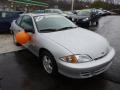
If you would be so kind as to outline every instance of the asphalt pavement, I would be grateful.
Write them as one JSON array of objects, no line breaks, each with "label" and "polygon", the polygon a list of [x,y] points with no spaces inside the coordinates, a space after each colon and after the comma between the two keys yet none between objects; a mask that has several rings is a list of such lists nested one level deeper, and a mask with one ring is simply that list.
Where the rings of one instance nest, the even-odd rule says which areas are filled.
[{"label": "asphalt pavement", "polygon": [[100,75],[92,78],[80,80],[81,79],[73,79],[65,77],[61,75],[59,75],[56,77],[51,77],[46,74],[43,70],[38,58],[31,53],[27,50],[23,50],[21,51],[10,53],[0,55],[0,76],[1,80],[0,81],[2,90],[75,90],[73,89],[78,90],[119,90],[120,88],[120,84],[114,82],[106,79],[103,75]]},{"label": "asphalt pavement", "polygon": [[107,39],[110,43],[110,45],[114,47],[116,51],[116,55],[113,61],[113,63],[111,67],[105,74],[105,78],[106,78],[115,82],[116,82],[120,83],[120,16],[109,16],[107,17],[103,17],[100,21],[99,27],[98,28],[96,32],[100,34],[106,38],[107,38]]},{"label": "asphalt pavement", "polygon": [[113,63],[109,70],[106,72],[100,75],[87,79],[73,79],[65,77],[61,75],[59,75],[56,77],[51,77],[46,74],[42,68],[41,63],[38,58],[31,53],[27,50],[26,49],[19,51],[8,53],[0,54],[0,88],[3,90],[120,90],[120,24],[119,26],[120,20],[120,16],[110,16],[112,17],[107,17],[103,18],[100,20],[100,24],[97,29],[96,32],[102,35],[108,39],[111,45],[115,48],[116,52],[116,55],[113,61]]}]

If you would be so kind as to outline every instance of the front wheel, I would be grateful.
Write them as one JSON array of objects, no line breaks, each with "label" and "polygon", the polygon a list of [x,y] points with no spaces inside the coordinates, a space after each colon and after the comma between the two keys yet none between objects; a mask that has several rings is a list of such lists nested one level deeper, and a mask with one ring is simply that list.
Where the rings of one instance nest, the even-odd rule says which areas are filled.
[{"label": "front wheel", "polygon": [[58,72],[58,70],[56,62],[52,54],[47,51],[43,51],[45,52],[42,52],[42,64],[44,69],[46,73],[53,76],[54,75],[55,76]]}]

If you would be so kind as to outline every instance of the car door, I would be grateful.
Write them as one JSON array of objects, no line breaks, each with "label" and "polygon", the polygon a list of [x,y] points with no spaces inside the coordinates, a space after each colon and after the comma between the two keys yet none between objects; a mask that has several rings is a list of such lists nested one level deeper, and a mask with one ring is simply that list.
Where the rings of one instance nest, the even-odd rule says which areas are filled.
[{"label": "car door", "polygon": [[23,16],[22,20],[20,24],[20,25],[23,29],[25,31],[31,29],[29,30],[34,30],[32,32],[28,32],[31,38],[31,40],[25,44],[23,45],[30,50],[30,51],[36,55],[38,54],[37,50],[38,52],[38,48],[36,46],[37,42],[36,44],[36,34],[34,26],[33,21],[31,16],[26,15],[24,16]]},{"label": "car door", "polygon": [[22,20],[22,17],[24,16],[20,16],[17,20],[13,20],[13,22],[11,24],[10,31],[11,29],[14,33],[15,34],[20,31],[23,30],[20,26],[20,24]]}]

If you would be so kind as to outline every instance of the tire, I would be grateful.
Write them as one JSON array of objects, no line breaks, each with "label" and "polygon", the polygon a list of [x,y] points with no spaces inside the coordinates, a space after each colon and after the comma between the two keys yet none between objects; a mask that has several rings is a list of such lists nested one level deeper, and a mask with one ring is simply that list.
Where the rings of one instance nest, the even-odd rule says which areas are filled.
[{"label": "tire", "polygon": [[93,26],[92,25],[92,21],[89,21],[89,27]]},{"label": "tire", "polygon": [[20,44],[16,41],[14,32],[12,30],[11,32],[13,36],[13,41],[16,46],[21,46],[21,44]]},{"label": "tire", "polygon": [[100,25],[99,24],[98,20],[97,22],[96,20],[96,26]]},{"label": "tire", "polygon": [[42,61],[42,65],[44,69],[44,70],[48,75],[55,76],[58,74],[58,70],[56,62],[52,54],[47,51],[43,51],[41,57]]},{"label": "tire", "polygon": [[86,28],[89,28],[90,26],[90,22],[86,23]]}]

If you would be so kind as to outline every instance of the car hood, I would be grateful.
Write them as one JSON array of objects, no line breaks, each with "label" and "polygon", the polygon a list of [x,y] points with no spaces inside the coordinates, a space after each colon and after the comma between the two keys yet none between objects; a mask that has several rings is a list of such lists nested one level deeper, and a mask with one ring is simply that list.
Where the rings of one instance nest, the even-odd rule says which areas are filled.
[{"label": "car hood", "polygon": [[65,16],[69,16],[68,15],[63,13],[63,14],[60,15],[67,17]]},{"label": "car hood", "polygon": [[74,18],[79,19],[90,18],[89,16],[80,16],[78,15]]},{"label": "car hood", "polygon": [[68,50],[74,54],[86,54],[93,58],[93,59],[101,57],[106,54],[107,54],[110,46],[109,45],[109,44],[106,39],[99,35],[91,31],[85,30],[87,29],[79,28],[75,28],[77,29],[72,29],[68,30],[55,32],[49,33],[45,33],[45,36],[52,40],[53,41],[54,41],[60,45],[68,49]]}]

